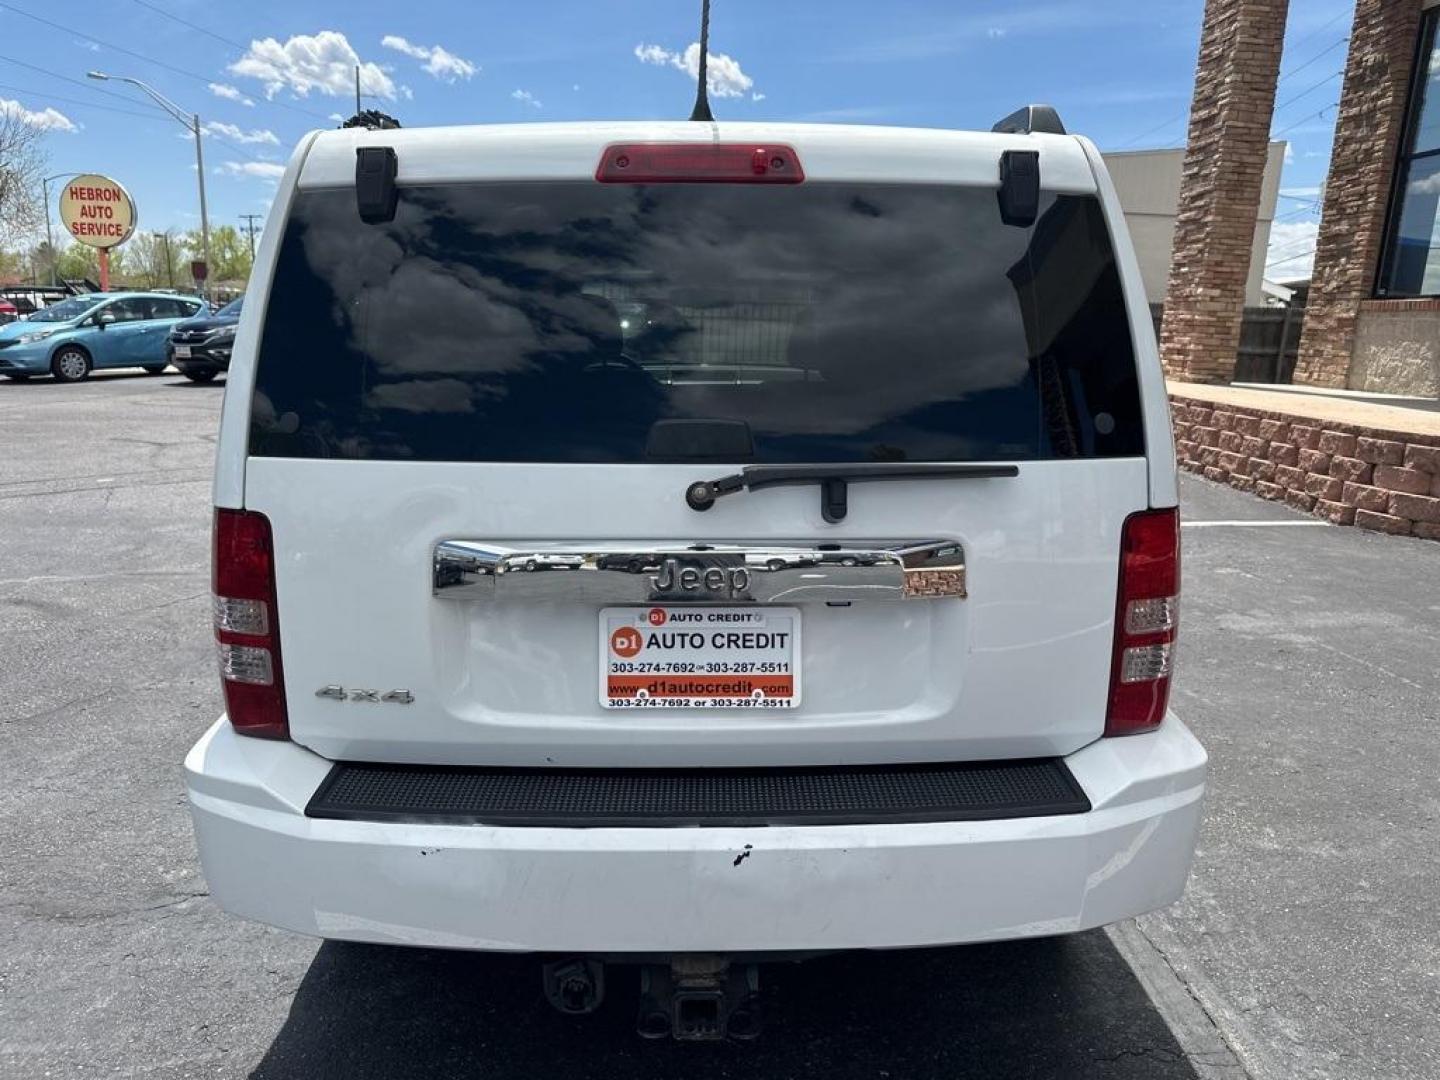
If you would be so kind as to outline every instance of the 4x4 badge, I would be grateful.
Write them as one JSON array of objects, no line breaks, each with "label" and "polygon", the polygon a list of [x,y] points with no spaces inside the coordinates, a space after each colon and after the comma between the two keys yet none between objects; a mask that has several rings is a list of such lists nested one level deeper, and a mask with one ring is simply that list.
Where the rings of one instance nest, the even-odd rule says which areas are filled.
[{"label": "4x4 badge", "polygon": [[317,697],[340,701],[412,704],[415,696],[407,689],[397,689],[385,691],[377,689],[346,688],[338,685],[330,684],[316,691]]}]

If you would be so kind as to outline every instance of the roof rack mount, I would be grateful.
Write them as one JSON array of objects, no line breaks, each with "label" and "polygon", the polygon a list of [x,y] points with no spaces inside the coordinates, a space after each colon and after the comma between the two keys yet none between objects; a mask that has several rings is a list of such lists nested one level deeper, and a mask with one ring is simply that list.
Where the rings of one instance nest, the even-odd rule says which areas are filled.
[{"label": "roof rack mount", "polygon": [[1007,134],[1031,134],[1042,133],[1063,135],[1067,133],[1055,107],[1044,104],[1030,104],[1012,113],[993,125],[992,132]]}]

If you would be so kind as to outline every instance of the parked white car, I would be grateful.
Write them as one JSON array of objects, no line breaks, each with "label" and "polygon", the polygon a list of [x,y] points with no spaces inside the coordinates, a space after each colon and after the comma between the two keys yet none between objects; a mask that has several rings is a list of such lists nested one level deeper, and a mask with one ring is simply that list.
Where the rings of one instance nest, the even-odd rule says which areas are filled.
[{"label": "parked white car", "polygon": [[1093,145],[1034,107],[984,133],[784,124],[602,123],[326,132],[308,136],[292,157],[261,244],[229,371],[215,481],[215,624],[227,710],[186,758],[189,803],[212,896],[234,914],[329,939],[546,954],[546,993],[566,1011],[593,1009],[603,992],[603,961],[644,962],[641,1033],[693,1037],[754,1034],[756,960],[831,950],[924,946],[1072,933],[1162,907],[1182,894],[1201,816],[1206,753],[1167,707],[1180,590],[1177,487],[1165,388],[1133,251],[1107,171]]}]

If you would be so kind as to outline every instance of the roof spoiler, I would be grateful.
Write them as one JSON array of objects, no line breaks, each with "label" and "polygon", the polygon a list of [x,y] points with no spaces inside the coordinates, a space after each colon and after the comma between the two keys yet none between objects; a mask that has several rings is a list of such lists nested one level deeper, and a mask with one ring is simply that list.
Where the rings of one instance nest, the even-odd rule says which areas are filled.
[{"label": "roof spoiler", "polygon": [[993,125],[992,132],[1007,134],[1030,134],[1041,133],[1063,135],[1067,132],[1055,108],[1045,104],[1030,104],[1012,113]]}]

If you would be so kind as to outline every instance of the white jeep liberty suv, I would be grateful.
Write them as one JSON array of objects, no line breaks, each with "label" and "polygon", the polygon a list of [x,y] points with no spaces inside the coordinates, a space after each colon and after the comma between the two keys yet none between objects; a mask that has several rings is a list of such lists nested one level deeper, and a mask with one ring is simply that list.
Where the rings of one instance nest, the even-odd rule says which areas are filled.
[{"label": "white jeep liberty suv", "polygon": [[188,793],[204,870],[216,901],[235,914],[322,938],[542,954],[546,993],[563,1010],[594,1008],[607,961],[644,963],[641,1033],[699,1038],[754,1033],[755,962],[820,951],[920,946],[1071,933],[1162,907],[1182,893],[1200,820],[1207,756],[1167,706],[1179,594],[1177,486],[1165,387],[1133,251],[1101,156],[1042,107],[1029,107],[986,132],[742,123],[598,123],[322,132],[305,138],[291,160],[266,227],[229,370],[214,489],[215,628],[227,710],[186,758]]}]

